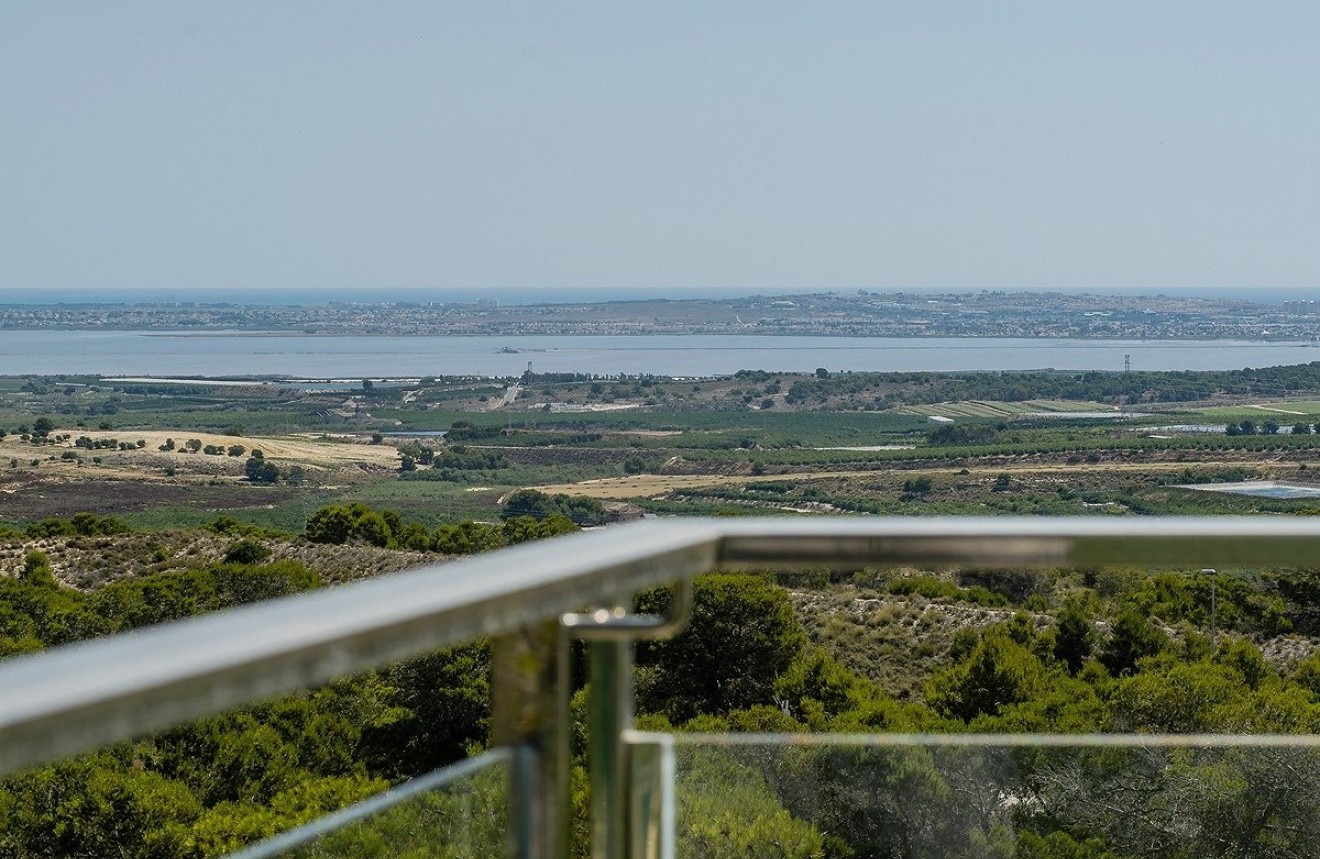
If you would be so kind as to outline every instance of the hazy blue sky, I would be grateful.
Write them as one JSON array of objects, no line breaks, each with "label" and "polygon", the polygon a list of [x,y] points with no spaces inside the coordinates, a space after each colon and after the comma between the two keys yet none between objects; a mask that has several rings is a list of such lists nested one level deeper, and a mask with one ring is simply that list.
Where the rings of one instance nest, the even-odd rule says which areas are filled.
[{"label": "hazy blue sky", "polygon": [[526,287],[923,288],[1296,287],[1320,286],[1320,3],[1139,2],[595,2],[31,2],[0,2],[0,288]]}]

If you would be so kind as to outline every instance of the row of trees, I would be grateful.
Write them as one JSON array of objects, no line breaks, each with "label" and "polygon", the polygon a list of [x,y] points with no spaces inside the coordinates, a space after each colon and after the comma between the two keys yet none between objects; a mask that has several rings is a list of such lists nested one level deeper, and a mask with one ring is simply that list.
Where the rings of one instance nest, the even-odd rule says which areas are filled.
[{"label": "row of trees", "polygon": [[[130,528],[121,520],[112,516],[99,516],[85,512],[80,512],[67,519],[56,517],[50,517],[28,524],[21,534],[32,539],[39,539],[55,537],[94,536],[112,535],[127,532]],[[0,529],[0,539],[19,539],[19,532]]]},{"label": "row of trees", "polygon": [[[509,464],[504,454],[498,451],[472,450],[463,445],[455,445],[448,449],[438,452],[428,445],[413,441],[399,445],[400,471],[424,479],[450,479],[448,475],[453,472],[478,471],[490,471],[508,468]],[[429,471],[417,473],[417,465],[430,466]]]},{"label": "row of trees", "polygon": [[605,506],[599,500],[583,496],[570,496],[562,493],[548,494],[533,489],[524,489],[513,492],[506,498],[499,515],[502,520],[509,520],[527,516],[540,522],[557,516],[567,518],[579,526],[590,526],[603,524],[606,520]]},{"label": "row of trees", "polygon": [[529,516],[513,516],[498,524],[481,523],[469,520],[453,524],[441,524],[431,531],[418,522],[404,522],[396,511],[374,509],[364,504],[356,502],[343,505],[328,505],[317,510],[308,520],[304,534],[311,542],[341,545],[354,541],[379,547],[457,555],[473,554],[523,542],[576,531],[579,527],[566,516],[556,513],[540,518]]},{"label": "row of trees", "polygon": [[[189,453],[202,453],[208,455],[227,455],[231,457],[241,457],[248,449],[242,444],[219,445],[209,444],[204,445],[200,439],[188,439],[180,449],[173,438],[168,438],[157,448],[164,453],[176,450]],[[265,456],[260,449],[253,449],[250,455],[259,458]]]},{"label": "row of trees", "polygon": [[1150,402],[1183,402],[1208,399],[1217,395],[1270,397],[1309,392],[1320,388],[1320,361],[1307,364],[1227,371],[1188,371],[1109,373],[1103,372],[1069,373],[1030,372],[942,373],[875,373],[815,374],[813,378],[794,381],[785,397],[790,404],[821,402],[837,397],[879,394],[885,406],[973,400],[1019,401],[1041,398],[1123,403]]},{"label": "row of trees", "polygon": [[[1226,426],[1225,433],[1230,436],[1251,435],[1277,435],[1283,427],[1277,422],[1273,420],[1266,420],[1258,426],[1251,419],[1245,419],[1235,424],[1231,423]],[[1294,435],[1308,435],[1313,434],[1314,430],[1311,424],[1304,422],[1297,422],[1288,431]]]}]

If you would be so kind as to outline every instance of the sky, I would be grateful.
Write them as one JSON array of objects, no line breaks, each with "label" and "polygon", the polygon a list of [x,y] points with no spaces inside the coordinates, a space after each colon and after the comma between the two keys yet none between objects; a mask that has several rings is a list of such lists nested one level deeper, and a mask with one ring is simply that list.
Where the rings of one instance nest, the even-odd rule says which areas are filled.
[{"label": "sky", "polygon": [[615,297],[646,290],[923,289],[1320,289],[1320,109],[1320,5],[1312,2],[795,2],[333,2],[5,2],[0,5],[0,290],[141,289],[161,290],[593,288]]}]

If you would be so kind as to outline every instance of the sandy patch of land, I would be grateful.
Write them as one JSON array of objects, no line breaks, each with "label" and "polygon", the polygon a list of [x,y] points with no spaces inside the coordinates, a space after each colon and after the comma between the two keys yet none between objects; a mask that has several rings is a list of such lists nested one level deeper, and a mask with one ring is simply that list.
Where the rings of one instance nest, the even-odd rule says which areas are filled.
[{"label": "sandy patch of land", "polygon": [[612,429],[604,434],[615,436],[626,436],[648,438],[658,438],[684,435],[684,430],[647,430],[643,429],[623,430],[614,430]]},{"label": "sandy patch of land", "polygon": [[[205,455],[180,452],[189,440],[196,439],[204,446],[212,445],[226,448],[238,444],[245,448],[243,460],[252,449],[260,449],[267,458],[289,464],[297,464],[309,467],[330,468],[361,463],[380,466],[395,466],[398,461],[397,449],[388,445],[374,445],[342,437],[268,436],[235,436],[191,430],[136,430],[128,429],[98,430],[76,427],[58,427],[51,435],[69,434],[69,441],[52,445],[32,446],[11,435],[0,442],[0,453],[22,460],[59,454],[66,450],[75,449],[74,440],[84,435],[93,439],[113,438],[133,444],[140,440],[147,442],[143,448],[123,452],[108,449],[78,452],[85,457],[100,456],[108,463],[119,458],[115,454],[150,453],[172,457],[187,458]],[[158,450],[169,439],[173,439],[176,450],[167,452]]]},{"label": "sandy patch of land", "polygon": [[1248,407],[1264,411],[1278,413],[1293,415],[1306,416],[1308,412],[1297,411],[1263,405],[1264,404],[1252,404]]}]

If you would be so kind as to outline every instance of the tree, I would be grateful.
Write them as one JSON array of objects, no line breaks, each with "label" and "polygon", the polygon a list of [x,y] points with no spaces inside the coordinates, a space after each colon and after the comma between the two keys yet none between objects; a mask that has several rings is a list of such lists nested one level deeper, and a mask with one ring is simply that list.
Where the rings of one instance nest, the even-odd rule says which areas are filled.
[{"label": "tree", "polygon": [[518,517],[506,520],[501,527],[504,543],[511,545],[532,540],[545,538],[579,530],[577,525],[566,516],[557,513],[540,520],[529,517]]},{"label": "tree", "polygon": [[1101,649],[1100,661],[1115,677],[1134,672],[1138,660],[1158,653],[1168,646],[1168,637],[1153,626],[1145,616],[1132,608],[1124,609],[1112,626],[1112,634]]},{"label": "tree", "polygon": [[319,575],[298,561],[284,560],[262,565],[226,563],[211,569],[210,574],[214,582],[217,607],[226,607],[256,602],[315,589],[322,585]]},{"label": "tree", "polygon": [[203,445],[200,439],[190,439],[186,442],[185,446],[188,451],[195,453],[202,449]]},{"label": "tree", "polygon": [[1312,434],[1312,427],[1309,423],[1303,422],[1297,422],[1292,428],[1291,432],[1295,435],[1303,435]]},{"label": "tree", "polygon": [[1053,652],[1055,658],[1066,665],[1070,673],[1075,675],[1081,668],[1086,659],[1090,657],[1094,649],[1095,633],[1090,619],[1079,601],[1071,600],[1064,607],[1057,619]]},{"label": "tree", "polygon": [[930,682],[927,697],[936,710],[945,715],[969,721],[981,714],[996,716],[1003,707],[1029,700],[1044,687],[1045,668],[1033,653],[1010,636],[1007,630],[992,628],[985,631],[979,642],[961,663],[937,673]]},{"label": "tree", "polygon": [[353,531],[353,517],[346,507],[335,505],[320,508],[309,518],[305,530],[305,537],[313,543],[342,544],[347,542]]},{"label": "tree", "polygon": [[6,828],[6,852],[27,856],[112,856],[152,859],[186,855],[190,824],[199,816],[202,807],[186,785],[155,772],[140,772],[122,768],[109,754],[103,753],[21,773],[9,782]]},{"label": "tree", "polygon": [[678,777],[677,791],[684,797],[685,823],[676,832],[678,855],[705,857],[709,859],[743,859],[747,857],[775,857],[779,859],[815,859],[819,857],[854,854],[845,845],[829,843],[818,827],[787,810],[761,768],[738,759],[736,754],[726,751],[711,751],[697,757]]},{"label": "tree", "polygon": [[536,490],[524,489],[513,492],[507,499],[500,513],[501,518],[506,519],[527,516],[537,519],[544,518],[558,511],[556,506],[548,495]]},{"label": "tree", "polygon": [[926,437],[931,445],[970,445],[987,443],[993,440],[996,434],[995,428],[989,424],[981,423],[974,424],[946,424],[930,432]]},{"label": "tree", "polygon": [[256,564],[267,560],[271,554],[271,550],[263,544],[250,538],[246,538],[228,547],[223,558],[227,563],[248,564]]},{"label": "tree", "polygon": [[579,526],[601,525],[605,520],[604,506],[599,500],[582,496],[570,496],[563,494],[547,495],[536,490],[525,489],[511,493],[500,512],[500,518],[506,520],[526,515],[539,520],[558,514],[566,516]]},{"label": "tree", "polygon": [[472,554],[499,548],[506,544],[504,527],[474,522],[470,520],[465,520],[455,524],[442,524],[437,527],[431,543],[432,550],[443,554],[460,555]]},{"label": "tree", "polygon": [[20,580],[29,585],[53,588],[57,586],[49,558],[44,552],[34,549],[25,554],[23,570],[20,575]]},{"label": "tree", "polygon": [[54,428],[53,422],[48,417],[40,417],[35,420],[32,427],[32,435],[45,439]]},{"label": "tree", "polygon": [[932,488],[932,484],[929,478],[923,476],[915,479],[905,481],[903,485],[903,491],[911,495],[924,496],[930,492]]},{"label": "tree", "polygon": [[418,776],[464,757],[470,747],[486,741],[490,716],[489,647],[483,642],[447,649],[385,670],[382,674],[388,689],[385,704],[394,716],[382,724],[367,727],[362,733],[365,754],[373,769],[394,779]]},{"label": "tree", "polygon": [[259,457],[253,456],[245,462],[245,475],[250,482],[260,484],[273,484],[279,481],[280,472],[276,466]]},{"label": "tree", "polygon": [[394,545],[396,533],[402,530],[402,524],[397,514],[392,511],[379,512],[359,502],[348,505],[328,505],[317,510],[308,520],[305,531],[308,540],[319,543],[343,544],[355,539],[380,547]]},{"label": "tree", "polygon": [[[806,644],[806,637],[794,613],[786,591],[755,576],[718,574],[695,580],[691,620],[686,629],[668,642],[650,642],[639,646],[638,700],[641,711],[662,713],[676,724],[702,714],[721,714],[773,702],[775,683]],[[651,591],[637,597],[638,611],[664,613],[668,607],[668,592]]]}]

